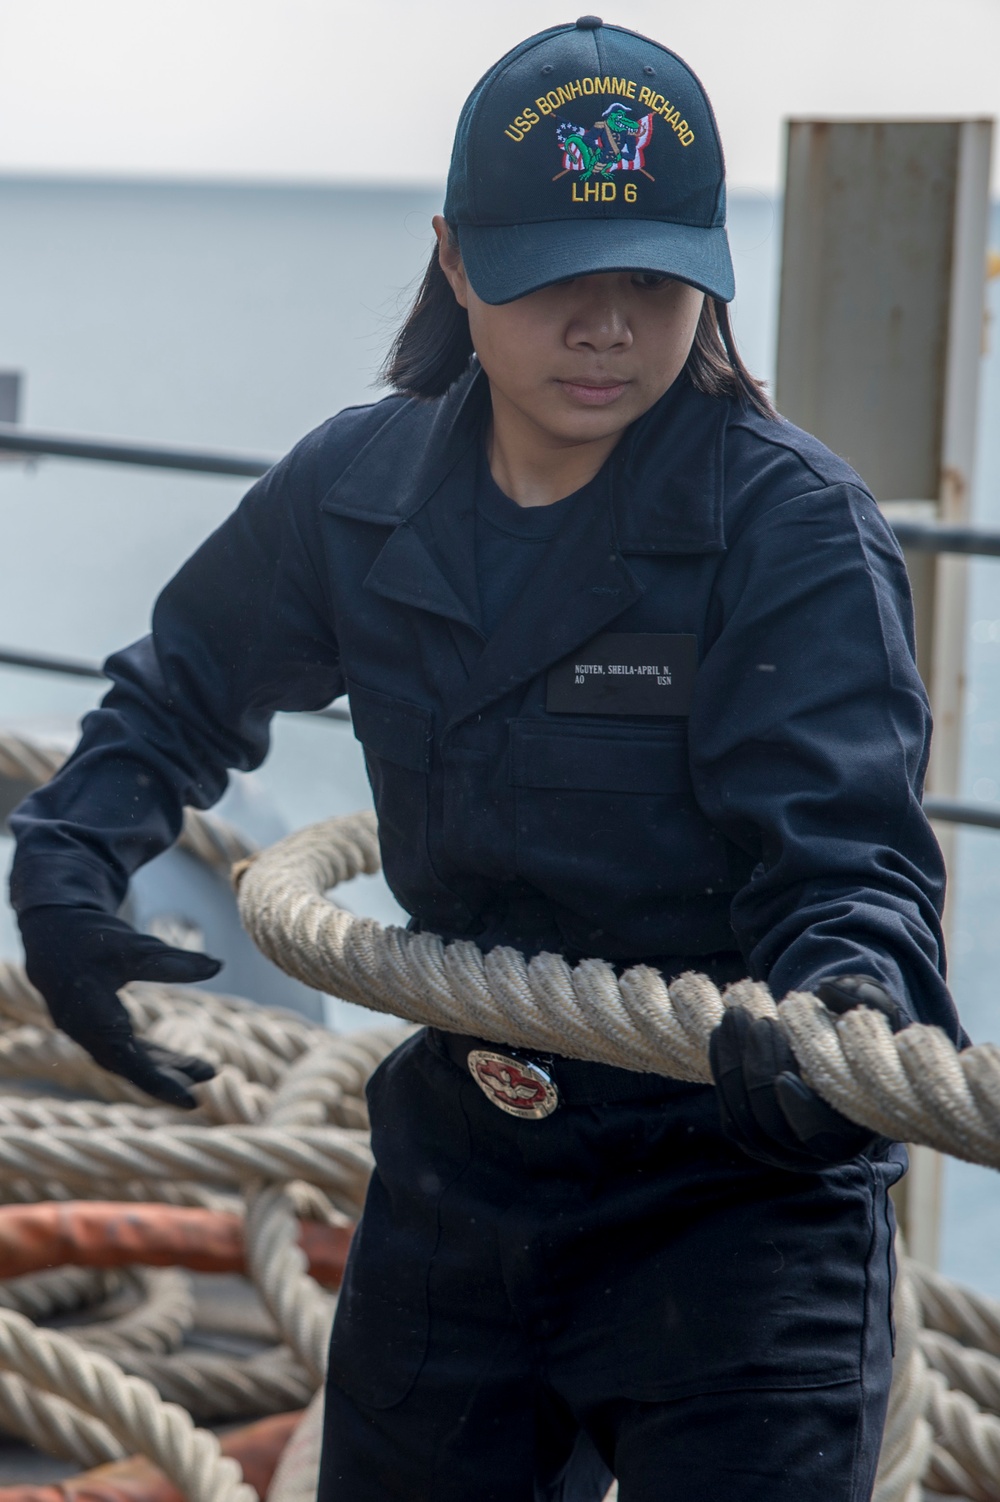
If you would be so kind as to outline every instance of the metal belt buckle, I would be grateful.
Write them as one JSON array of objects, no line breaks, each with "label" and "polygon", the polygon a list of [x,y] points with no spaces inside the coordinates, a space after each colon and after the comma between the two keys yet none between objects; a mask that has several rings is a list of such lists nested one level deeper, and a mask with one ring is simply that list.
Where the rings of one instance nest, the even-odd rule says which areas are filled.
[{"label": "metal belt buckle", "polygon": [[489,1050],[475,1049],[469,1052],[467,1062],[473,1078],[493,1105],[512,1116],[530,1119],[544,1119],[557,1109],[559,1102],[558,1090],[549,1074],[536,1063]]}]

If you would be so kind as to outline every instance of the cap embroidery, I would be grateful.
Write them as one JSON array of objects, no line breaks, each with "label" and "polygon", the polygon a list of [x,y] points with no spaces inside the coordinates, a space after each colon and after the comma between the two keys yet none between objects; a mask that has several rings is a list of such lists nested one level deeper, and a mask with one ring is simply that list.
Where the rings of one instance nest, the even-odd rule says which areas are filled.
[{"label": "cap embroidery", "polygon": [[[689,123],[665,96],[644,85],[640,87],[632,80],[609,76],[587,77],[568,82],[536,98],[533,108],[528,105],[508,123],[503,133],[519,144],[543,118],[560,112],[576,98],[610,93],[615,100],[594,123],[594,130],[608,135],[608,150],[602,146],[601,157],[605,164],[604,170],[565,164],[563,172],[585,170],[588,178],[595,173],[606,175],[606,170],[621,170],[609,134],[626,137],[639,133],[648,121],[647,140],[652,128],[652,115],[659,115],[671,129],[683,147],[689,147],[695,141],[695,133]],[[584,136],[594,135],[584,128],[572,126],[560,118],[559,131],[566,129]],[[632,102],[637,99],[650,112],[644,116],[637,116]],[[626,162],[630,159],[619,141],[617,146]],[[645,171],[641,164],[633,170]]]},{"label": "cap embroidery", "polygon": [[638,171],[651,180],[655,180],[645,167],[645,150],[652,135],[653,114],[647,114],[637,119],[633,117],[626,105],[616,101],[607,108],[591,129],[561,121],[557,127],[557,142],[562,151],[562,170],[553,178],[554,182],[570,172],[582,173],[582,182],[587,182],[594,176],[605,178],[618,171]]}]

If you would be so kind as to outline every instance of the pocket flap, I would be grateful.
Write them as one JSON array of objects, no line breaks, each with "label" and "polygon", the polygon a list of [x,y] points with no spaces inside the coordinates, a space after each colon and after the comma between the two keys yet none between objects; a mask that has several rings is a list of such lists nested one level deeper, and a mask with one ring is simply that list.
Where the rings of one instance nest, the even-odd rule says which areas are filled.
[{"label": "pocket flap", "polygon": [[355,735],[368,751],[380,758],[414,771],[426,773],[430,770],[433,715],[429,708],[402,701],[352,682],[348,684],[348,694]]},{"label": "pocket flap", "polygon": [[686,732],[683,726],[628,730],[591,726],[551,727],[532,722],[514,722],[511,726],[510,757],[510,778],[512,785],[550,789],[573,789],[642,794],[657,794],[690,789]]}]

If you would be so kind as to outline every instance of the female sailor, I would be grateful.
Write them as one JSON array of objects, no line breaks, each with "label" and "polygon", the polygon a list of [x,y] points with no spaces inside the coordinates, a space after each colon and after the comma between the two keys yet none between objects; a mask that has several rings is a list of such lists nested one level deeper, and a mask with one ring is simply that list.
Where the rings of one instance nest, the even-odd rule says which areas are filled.
[{"label": "female sailor", "polygon": [[[750,974],[773,991],[815,990],[834,1011],[873,1005],[899,1027],[918,1017],[961,1036],[943,977],[941,856],[919,806],[930,731],[901,556],[863,481],[817,441],[778,418],[734,348],[722,150],[710,105],[694,73],[666,47],[588,16],[532,37],[504,56],[475,87],[461,115],[432,263],[386,367],[393,396],[334,416],[271,470],[162,591],[150,636],[109,659],[113,686],[59,775],[20,806],[12,886],[30,973],[58,1023],[105,1065],[178,1106],[212,1070],[136,1038],[116,991],[132,979],[205,980],[216,964],[133,932],[116,915],[132,872],[177,837],[185,804],[206,809],[223,793],[228,770],[260,764],[275,711],[317,709],[346,691],[371,778],[387,880],[417,930],[525,952],[706,973],[721,985]],[[424,1029],[382,1064],[369,1088],[376,1170],[349,1263],[331,1342],[321,1502],[598,1502],[615,1476],[624,1502],[797,1502],[804,1495],[859,1502],[871,1493],[891,1372],[892,1184],[906,1165],[902,1149],[849,1124],[807,1088],[776,1026],[733,1006],[712,1040],[714,1089]]]}]

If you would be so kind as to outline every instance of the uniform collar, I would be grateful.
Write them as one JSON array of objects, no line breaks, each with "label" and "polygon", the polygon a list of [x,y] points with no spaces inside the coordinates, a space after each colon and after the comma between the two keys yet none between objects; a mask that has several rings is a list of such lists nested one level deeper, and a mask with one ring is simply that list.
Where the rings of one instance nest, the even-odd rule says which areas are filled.
[{"label": "uniform collar", "polygon": [[731,409],[729,401],[700,393],[683,374],[659,402],[627,431],[619,450],[620,471],[614,490],[616,532],[622,553],[651,554],[698,554],[724,551],[724,442]]},{"label": "uniform collar", "polygon": [[321,509],[343,516],[384,525],[397,525],[407,521],[421,509],[478,441],[489,407],[489,386],[478,364],[442,397],[431,400],[407,400],[361,449],[321,501]]},{"label": "uniform collar", "polygon": [[474,525],[475,461],[488,407],[488,386],[481,372],[466,378],[437,403],[405,403],[381,429],[324,499],[323,510],[392,527],[363,584],[367,590],[451,621],[453,630],[473,632],[480,646],[468,656],[468,676],[447,708],[447,729],[532,679],[611,624],[642,595],[644,587],[625,561],[628,554],[721,552],[722,548],[722,446],[729,405],[697,394],[686,381],[671,391],[631,429],[606,465],[602,484],[569,513],[524,589],[483,645],[475,586]]},{"label": "uniform collar", "polygon": [[[614,508],[616,537],[622,553],[713,553],[725,550],[723,519],[725,433],[731,409],[727,400],[703,395],[682,375],[662,399],[629,429],[615,458]],[[433,401],[408,400],[371,438],[322,500],[323,510],[380,525],[400,525],[416,515],[477,443],[488,411],[488,383],[480,367],[476,366],[442,397]]]}]

